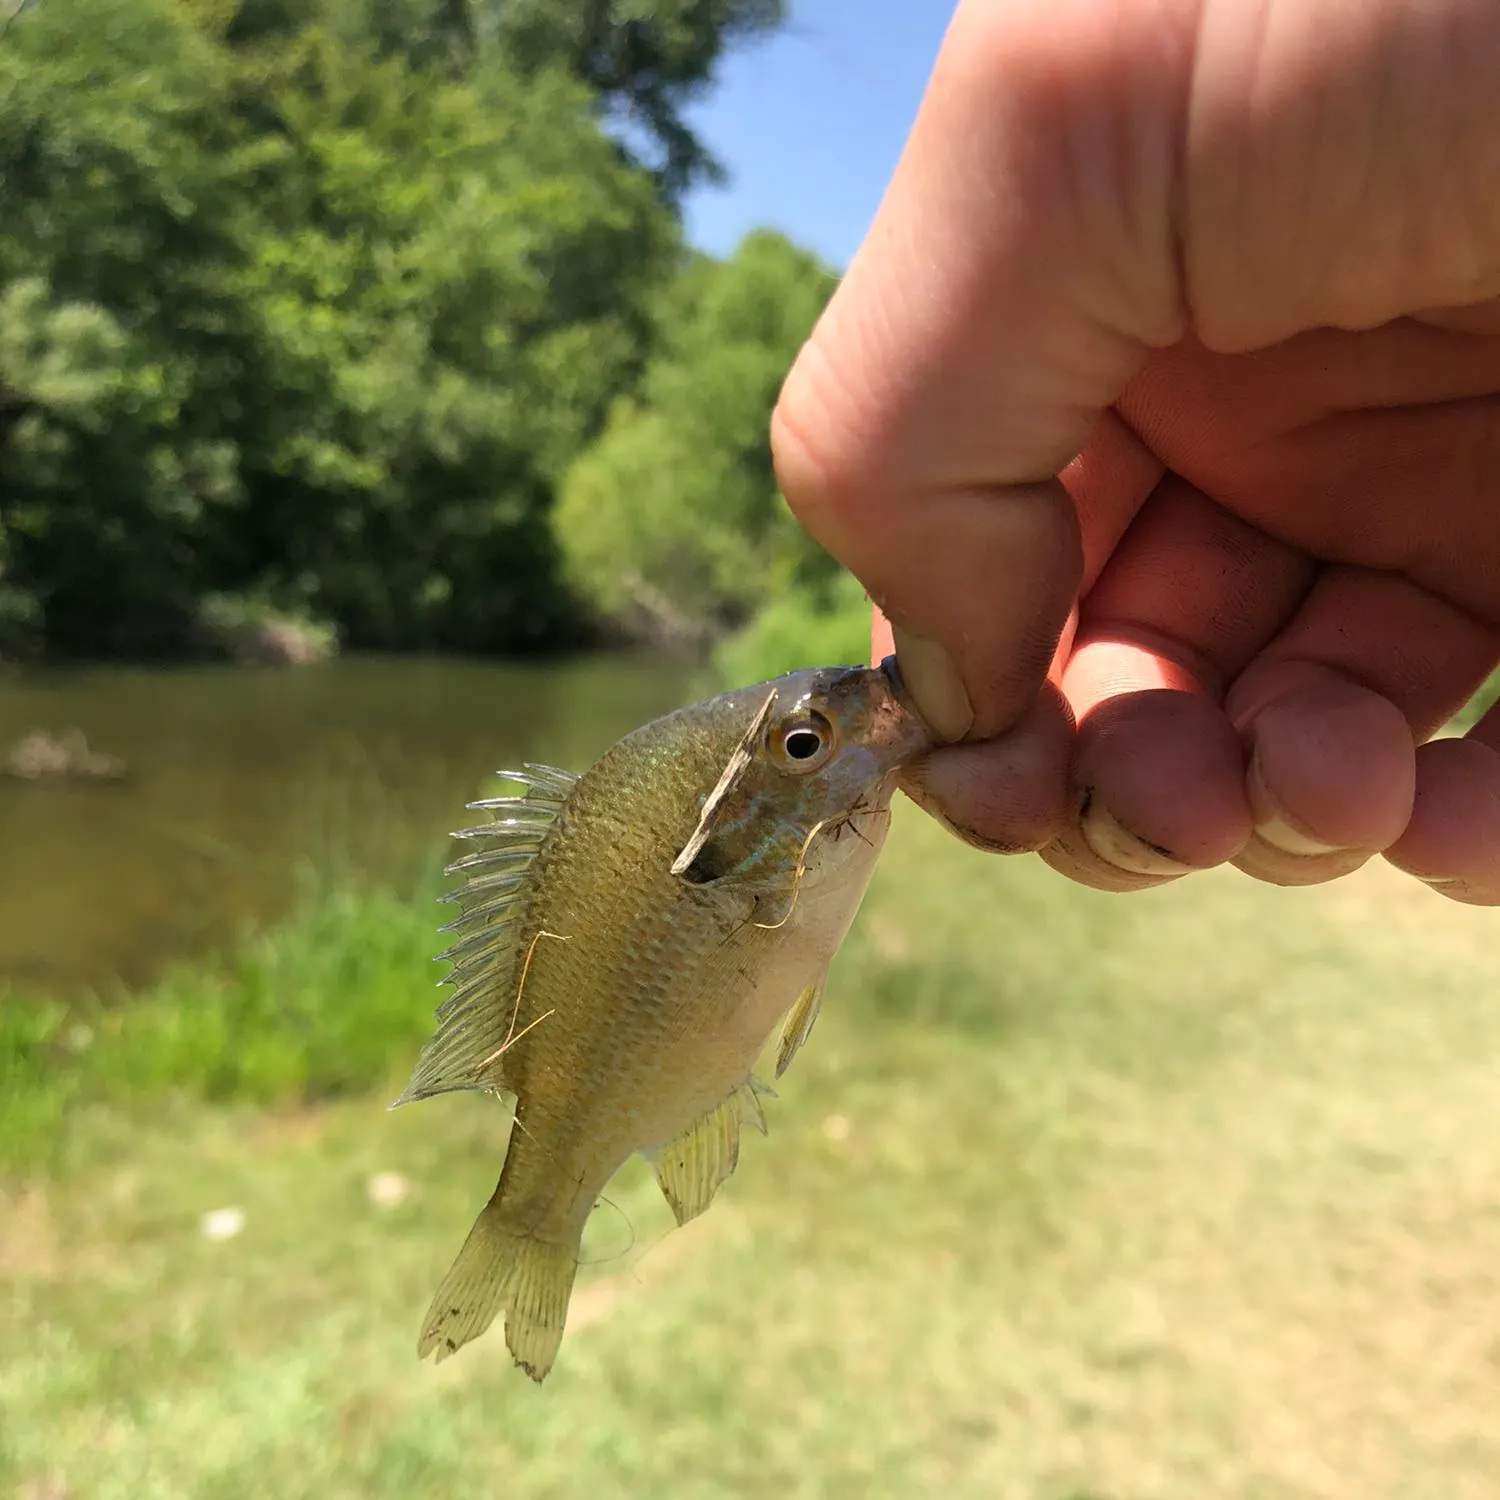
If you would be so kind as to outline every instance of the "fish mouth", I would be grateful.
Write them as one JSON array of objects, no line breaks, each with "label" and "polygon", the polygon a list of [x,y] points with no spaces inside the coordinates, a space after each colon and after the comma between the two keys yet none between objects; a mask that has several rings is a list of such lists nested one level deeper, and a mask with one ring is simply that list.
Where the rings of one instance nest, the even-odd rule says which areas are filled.
[{"label": "fish mouth", "polygon": [[875,670],[885,677],[889,690],[897,702],[909,712],[920,718],[919,714],[902,677],[897,656],[893,653],[884,657]]},{"label": "fish mouth", "polygon": [[936,745],[936,737],[924,720],[902,678],[896,656],[886,656],[869,674],[881,689],[874,696],[870,741],[887,767],[897,769],[920,757]]}]

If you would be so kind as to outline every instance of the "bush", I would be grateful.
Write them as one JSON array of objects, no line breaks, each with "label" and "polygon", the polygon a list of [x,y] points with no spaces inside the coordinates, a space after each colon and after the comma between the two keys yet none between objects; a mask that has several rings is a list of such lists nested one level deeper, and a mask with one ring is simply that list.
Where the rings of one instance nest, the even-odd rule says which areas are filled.
[{"label": "bush", "polygon": [[46,1162],[67,1144],[56,1135],[58,1123],[79,1105],[158,1106],[164,1094],[202,1100],[307,1101],[367,1089],[408,1068],[431,1030],[441,970],[430,961],[443,945],[434,878],[412,898],[347,886],[310,886],[300,912],[287,923],[252,939],[238,952],[212,962],[180,965],[142,994],[63,1005],[0,991],[0,1156],[11,1163]]},{"label": "bush", "polygon": [[808,666],[853,665],[869,660],[871,606],[862,586],[852,576],[842,572],[826,582],[795,587],[762,608],[748,625],[722,642],[713,653],[716,673],[725,685],[739,685],[757,682]]},{"label": "bush", "polygon": [[511,71],[500,56],[467,72],[419,66],[376,36],[354,0],[319,0],[278,20],[260,7],[154,0],[77,0],[27,9],[9,25],[0,54],[0,452],[0,640],[33,637],[60,653],[154,655],[189,646],[204,595],[253,596],[336,623],[352,646],[514,648],[568,634],[575,609],[560,588],[549,514],[556,479],[601,426],[611,401],[634,382],[651,337],[650,297],[676,266],[680,230],[650,173],[631,166],[596,121],[594,95],[558,67]]},{"label": "bush", "polygon": [[776,233],[750,234],[728,261],[695,260],[663,297],[658,314],[661,345],[646,370],[638,397],[616,403],[601,438],[572,465],[562,484],[555,521],[568,579],[599,616],[626,635],[701,641],[743,624],[757,608],[793,584],[829,578],[835,566],[797,526],[778,493],[769,450],[769,418],[782,381],[835,283],[826,267]]},{"label": "bush", "polygon": [[280,610],[267,601],[251,597],[211,595],[201,602],[198,612],[198,635],[206,652],[248,665],[298,665],[326,659],[338,652],[337,628],[303,614]]}]

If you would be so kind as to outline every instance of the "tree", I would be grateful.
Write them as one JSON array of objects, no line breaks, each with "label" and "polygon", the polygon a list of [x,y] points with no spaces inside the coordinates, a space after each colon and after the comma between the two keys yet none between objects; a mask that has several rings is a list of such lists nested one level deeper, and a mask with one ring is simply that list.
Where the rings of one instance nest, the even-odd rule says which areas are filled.
[{"label": "tree", "polygon": [[[668,202],[696,182],[721,176],[721,167],[684,121],[684,109],[710,87],[717,64],[728,49],[768,36],[785,20],[786,0],[344,0],[334,8],[326,0],[317,8],[345,41],[374,45],[380,56],[399,56],[414,68],[465,77],[494,64],[528,77],[560,67],[588,89],[604,121],[630,159],[651,170]],[[214,0],[229,16],[228,39],[241,47],[301,30],[308,7],[293,0]]]},{"label": "tree", "polygon": [[780,384],[833,288],[834,276],[813,256],[774,232],[753,233],[723,263],[699,256],[663,296],[659,312],[660,344],[636,396],[618,402],[600,439],[572,466],[561,489],[556,522],[570,578],[601,615],[634,634],[702,638],[739,623],[780,586],[830,576],[837,570],[794,523],[777,490],[768,443],[769,418]]},{"label": "tree", "polygon": [[598,97],[605,109],[605,118],[656,175],[670,198],[696,182],[721,176],[720,166],[685,123],[683,109],[707,89],[725,49],[770,35],[785,19],[786,0],[472,0],[479,34],[492,40],[507,60],[528,74],[561,62]]},{"label": "tree", "polygon": [[290,8],[212,0],[72,0],[22,16],[0,50],[0,532],[4,545],[0,618],[32,625],[63,651],[158,651],[182,640],[204,594],[255,594],[328,617],[356,644],[513,648],[566,630],[570,609],[557,584],[549,510],[555,482],[637,372],[652,329],[649,295],[674,265],[679,233],[646,174],[630,168],[594,122],[592,96],[557,67],[520,73],[492,64],[459,79],[426,70],[356,27],[362,0]]},{"label": "tree", "polygon": [[58,0],[19,11],[0,45],[0,650],[29,639],[63,654],[160,654],[191,644],[200,618],[265,605],[331,622],[352,645],[510,650],[576,637],[585,613],[696,634],[742,618],[778,579],[827,571],[780,506],[766,448],[767,421],[781,377],[832,286],[828,272],[777,235],[753,235],[727,263],[684,254],[670,195],[709,164],[679,114],[730,43],[773,26],[783,0]]}]

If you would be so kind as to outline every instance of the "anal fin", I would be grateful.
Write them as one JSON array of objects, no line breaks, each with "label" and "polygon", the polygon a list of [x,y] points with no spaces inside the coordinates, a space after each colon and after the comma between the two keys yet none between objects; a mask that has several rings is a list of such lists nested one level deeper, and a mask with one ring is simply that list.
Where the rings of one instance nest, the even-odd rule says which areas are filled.
[{"label": "anal fin", "polygon": [[821,1006],[823,985],[820,980],[803,991],[789,1013],[782,1031],[775,1070],[777,1079],[782,1076],[812,1031]]},{"label": "anal fin", "polygon": [[434,1352],[438,1363],[484,1333],[504,1307],[506,1344],[516,1362],[539,1384],[551,1369],[561,1344],[578,1261],[579,1247],[516,1234],[505,1227],[493,1197],[478,1217],[455,1262],[440,1285],[427,1314],[417,1348],[420,1358]]},{"label": "anal fin", "polygon": [[770,1091],[751,1079],[705,1113],[672,1141],[645,1154],[651,1163],[659,1185],[680,1227],[707,1210],[720,1186],[733,1173],[737,1165],[742,1124],[748,1123],[764,1134],[767,1128],[758,1094]]}]

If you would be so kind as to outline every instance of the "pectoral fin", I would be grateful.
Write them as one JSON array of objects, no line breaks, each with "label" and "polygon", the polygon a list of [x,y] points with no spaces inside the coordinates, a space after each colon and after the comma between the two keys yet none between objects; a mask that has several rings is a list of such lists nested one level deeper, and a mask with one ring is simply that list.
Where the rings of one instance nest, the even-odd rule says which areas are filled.
[{"label": "pectoral fin", "polygon": [[703,1212],[711,1203],[720,1185],[733,1173],[737,1164],[742,1123],[748,1123],[765,1134],[765,1119],[758,1095],[764,1089],[752,1079],[711,1109],[667,1145],[645,1153],[680,1227]]},{"label": "pectoral fin", "polygon": [[823,984],[820,980],[804,990],[789,1013],[781,1035],[775,1071],[776,1078],[781,1077],[811,1033],[821,1007]]}]

